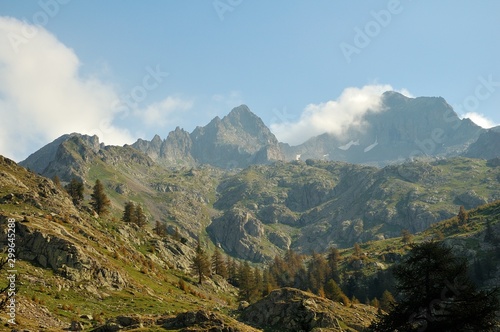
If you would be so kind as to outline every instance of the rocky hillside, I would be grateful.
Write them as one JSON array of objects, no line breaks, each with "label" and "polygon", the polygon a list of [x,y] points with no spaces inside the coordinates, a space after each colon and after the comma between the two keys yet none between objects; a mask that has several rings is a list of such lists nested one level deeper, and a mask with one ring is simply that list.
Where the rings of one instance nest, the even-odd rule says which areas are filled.
[{"label": "rocky hillside", "polygon": [[281,152],[277,139],[264,124],[261,119],[251,112],[245,104],[235,108],[226,116],[221,119],[217,117],[204,127],[197,127],[191,134],[179,128],[169,134],[163,142],[158,135],[151,141],[140,140],[133,144],[133,147],[144,152],[156,161],[169,165],[179,165],[208,164],[222,168],[243,168],[253,164],[264,164],[278,160],[284,160],[284,156]]},{"label": "rocky hillside", "polygon": [[228,252],[236,256],[256,261],[270,260],[277,251],[291,248],[299,252],[308,253],[312,251],[323,252],[330,246],[349,247],[356,243],[400,236],[401,230],[406,229],[413,233],[423,231],[436,222],[456,215],[460,205],[471,208],[500,198],[500,167],[483,160],[458,158],[449,160],[421,161],[386,167],[382,169],[343,163],[315,161],[280,163],[269,166],[253,166],[223,180],[218,187],[219,196],[213,206],[224,214],[215,218],[207,229],[214,242],[219,243]]},{"label": "rocky hillside", "polygon": [[[141,316],[148,315],[162,315],[165,319],[176,313],[202,306],[210,308],[228,307],[236,291],[223,280],[206,284],[200,287],[190,281],[190,262],[194,252],[192,247],[170,236],[160,237],[152,233],[151,228],[142,229],[110,218],[98,218],[84,206],[76,208],[65,191],[46,178],[41,177],[17,165],[10,160],[0,156],[0,245],[4,249],[7,243],[7,219],[16,219],[15,231],[17,283],[16,300],[19,304],[16,319],[19,326],[28,328],[59,331],[70,326],[71,321],[86,328],[98,325],[113,317],[134,314]],[[187,280],[182,290],[178,284],[181,279]],[[7,273],[3,268],[0,272],[4,281]]]}]

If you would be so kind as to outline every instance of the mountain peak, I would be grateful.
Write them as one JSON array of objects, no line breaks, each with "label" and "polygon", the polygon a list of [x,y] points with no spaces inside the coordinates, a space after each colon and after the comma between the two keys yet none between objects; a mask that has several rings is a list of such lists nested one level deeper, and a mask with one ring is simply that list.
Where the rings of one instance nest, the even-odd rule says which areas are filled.
[{"label": "mountain peak", "polygon": [[239,106],[233,108],[228,115],[229,117],[231,116],[243,114],[250,114],[255,115],[249,108],[247,105],[243,104]]}]

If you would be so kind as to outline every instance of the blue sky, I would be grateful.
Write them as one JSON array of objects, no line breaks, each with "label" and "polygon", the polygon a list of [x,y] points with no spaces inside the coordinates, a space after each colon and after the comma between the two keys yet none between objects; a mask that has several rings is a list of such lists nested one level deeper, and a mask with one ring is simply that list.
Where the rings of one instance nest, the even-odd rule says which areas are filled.
[{"label": "blue sky", "polygon": [[[18,161],[64,133],[77,132],[97,135],[108,144],[132,143],[138,138],[151,139],[156,133],[165,138],[177,125],[191,132],[197,125],[204,125],[217,115],[222,117],[234,107],[244,103],[270,126],[280,140],[296,144],[327,128],[317,125],[352,121],[353,100],[373,101],[370,96],[391,88],[411,96],[443,96],[460,115],[466,115],[485,127],[500,124],[500,1],[443,1],[392,0],[376,1],[266,1],[262,0],[150,1],[45,0],[31,1],[1,0],[0,5],[0,153]],[[313,122],[311,114],[318,115]]]}]

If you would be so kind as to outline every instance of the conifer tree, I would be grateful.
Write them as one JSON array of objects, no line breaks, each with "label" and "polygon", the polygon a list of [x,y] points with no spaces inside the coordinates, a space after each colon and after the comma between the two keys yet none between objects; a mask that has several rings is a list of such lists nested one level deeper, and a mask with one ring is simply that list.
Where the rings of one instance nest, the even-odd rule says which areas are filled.
[{"label": "conifer tree", "polygon": [[410,243],[412,241],[413,237],[413,235],[406,229],[404,229],[401,231],[402,241],[405,245],[406,244]]},{"label": "conifer tree", "polygon": [[320,254],[313,252],[312,257],[308,265],[309,288],[317,295],[320,288],[323,288],[326,282],[328,274],[328,264],[325,258]]},{"label": "conifer tree", "polygon": [[238,272],[239,286],[238,286],[240,290],[239,295],[239,299],[246,301],[250,301],[252,293],[255,287],[254,278],[251,267],[247,261],[243,262],[245,263],[240,264],[239,270]]},{"label": "conifer tree", "polygon": [[357,243],[355,243],[353,249],[354,249],[353,253],[353,257],[354,256],[359,259],[360,257],[361,259],[362,252],[359,244]]},{"label": "conifer tree", "polygon": [[163,237],[167,235],[167,227],[165,222],[160,221],[156,220],[154,229],[153,229],[156,234],[161,237]]},{"label": "conifer tree", "polygon": [[59,179],[58,175],[55,175],[52,180],[53,180],[55,186],[60,187],[61,187],[60,177]]},{"label": "conifer tree", "polygon": [[331,279],[326,283],[325,288],[325,294],[327,298],[337,302],[342,302],[345,296],[338,284],[333,280],[335,279]]},{"label": "conifer tree", "polygon": [[135,223],[140,227],[144,227],[147,223],[147,219],[142,207],[140,204],[137,204],[135,210]]},{"label": "conifer tree", "polygon": [[278,287],[272,275],[269,270],[270,269],[265,269],[263,272],[263,296],[267,296],[270,292]]},{"label": "conifer tree", "polygon": [[70,182],[65,188],[68,193],[70,196],[75,206],[79,206],[82,201],[83,201],[84,195],[84,187],[83,183],[79,181],[75,178],[73,178]]},{"label": "conifer tree", "polygon": [[380,304],[379,300],[375,297],[371,302],[370,300],[370,305],[373,307],[378,308],[376,309],[380,308]]},{"label": "conifer tree", "polygon": [[135,204],[132,202],[130,201],[126,203],[124,207],[124,212],[122,217],[122,221],[127,222],[136,223],[136,217],[135,208]]},{"label": "conifer tree", "polygon": [[329,250],[328,254],[327,259],[329,270],[329,278],[333,279],[337,284],[340,282],[340,278],[338,266],[340,259],[340,253],[338,249],[332,246]]},{"label": "conifer tree", "polygon": [[261,298],[263,291],[263,277],[261,272],[259,268],[255,267],[254,267],[253,271],[254,283],[251,297],[251,301],[253,302]]},{"label": "conifer tree", "polygon": [[380,302],[380,308],[385,311],[388,312],[392,310],[393,306],[396,302],[392,294],[387,290],[385,290],[382,295]]},{"label": "conifer tree", "polygon": [[234,286],[238,286],[239,281],[238,278],[238,268],[235,259],[228,256],[227,259],[228,279],[229,282]]},{"label": "conifer tree", "polygon": [[104,188],[102,184],[99,179],[97,179],[93,188],[93,192],[91,196],[91,203],[90,203],[96,213],[101,216],[106,214],[110,205],[110,201],[106,194],[105,193]]},{"label": "conifer tree", "polygon": [[226,279],[228,278],[228,269],[226,265],[226,263],[223,256],[218,248],[216,248],[213,255],[212,256],[212,266],[214,273],[221,276]]},{"label": "conifer tree", "polygon": [[194,273],[198,278],[198,283],[201,284],[204,278],[210,276],[210,263],[209,259],[207,255],[201,246],[201,243],[198,239],[198,242],[196,250],[196,254],[191,263],[191,267]]},{"label": "conifer tree", "polygon": [[457,216],[460,223],[463,224],[467,222],[468,220],[468,213],[465,209],[464,206],[460,206],[458,215]]}]

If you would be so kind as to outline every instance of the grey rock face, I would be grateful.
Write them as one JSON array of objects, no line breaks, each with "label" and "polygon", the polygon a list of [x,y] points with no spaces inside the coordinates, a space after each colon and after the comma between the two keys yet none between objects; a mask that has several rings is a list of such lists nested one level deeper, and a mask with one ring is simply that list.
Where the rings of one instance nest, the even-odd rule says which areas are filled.
[{"label": "grey rock face", "polygon": [[285,145],[281,145],[288,161],[293,160],[296,155],[301,155],[301,159],[325,159],[355,163],[373,164],[379,166],[384,166],[391,163],[421,156],[453,156],[464,152],[466,148],[478,138],[485,130],[475,124],[468,119],[460,119],[451,107],[443,98],[427,97],[409,98],[395,92],[385,92],[382,97],[384,111],[375,113],[368,113],[364,119],[366,125],[362,130],[351,129],[342,137],[325,134],[312,138],[300,145],[292,147]]},{"label": "grey rock face", "polygon": [[223,168],[242,168],[254,164],[264,164],[277,160],[284,160],[284,156],[281,152],[277,139],[264,124],[261,119],[251,112],[245,104],[233,109],[228,115],[221,119],[217,117],[204,127],[198,127],[190,134],[184,130],[179,128],[169,134],[167,139],[163,141],[157,135],[151,142],[139,140],[132,146],[146,153],[154,160],[169,165],[187,164],[192,165],[196,163],[207,164]]},{"label": "grey rock face", "polygon": [[260,247],[260,239],[264,234],[264,230],[261,222],[255,218],[249,213],[239,209],[233,209],[228,211],[221,217],[214,219],[212,223],[207,229],[215,244],[220,243],[225,251],[238,257],[257,262],[261,262],[272,257],[264,255]]},{"label": "grey rock face", "polygon": [[470,145],[466,152],[465,151],[464,156],[471,158],[492,159],[500,157],[500,127],[496,127],[491,129],[486,132],[481,134],[477,140],[477,141]]},{"label": "grey rock face", "polygon": [[366,306],[354,307],[350,309],[345,308],[341,304],[292,288],[282,288],[271,292],[267,297],[249,306],[242,311],[242,319],[250,324],[265,328],[279,329],[281,331],[339,331],[347,329],[349,331],[361,330],[369,324],[376,314],[376,309]]}]

